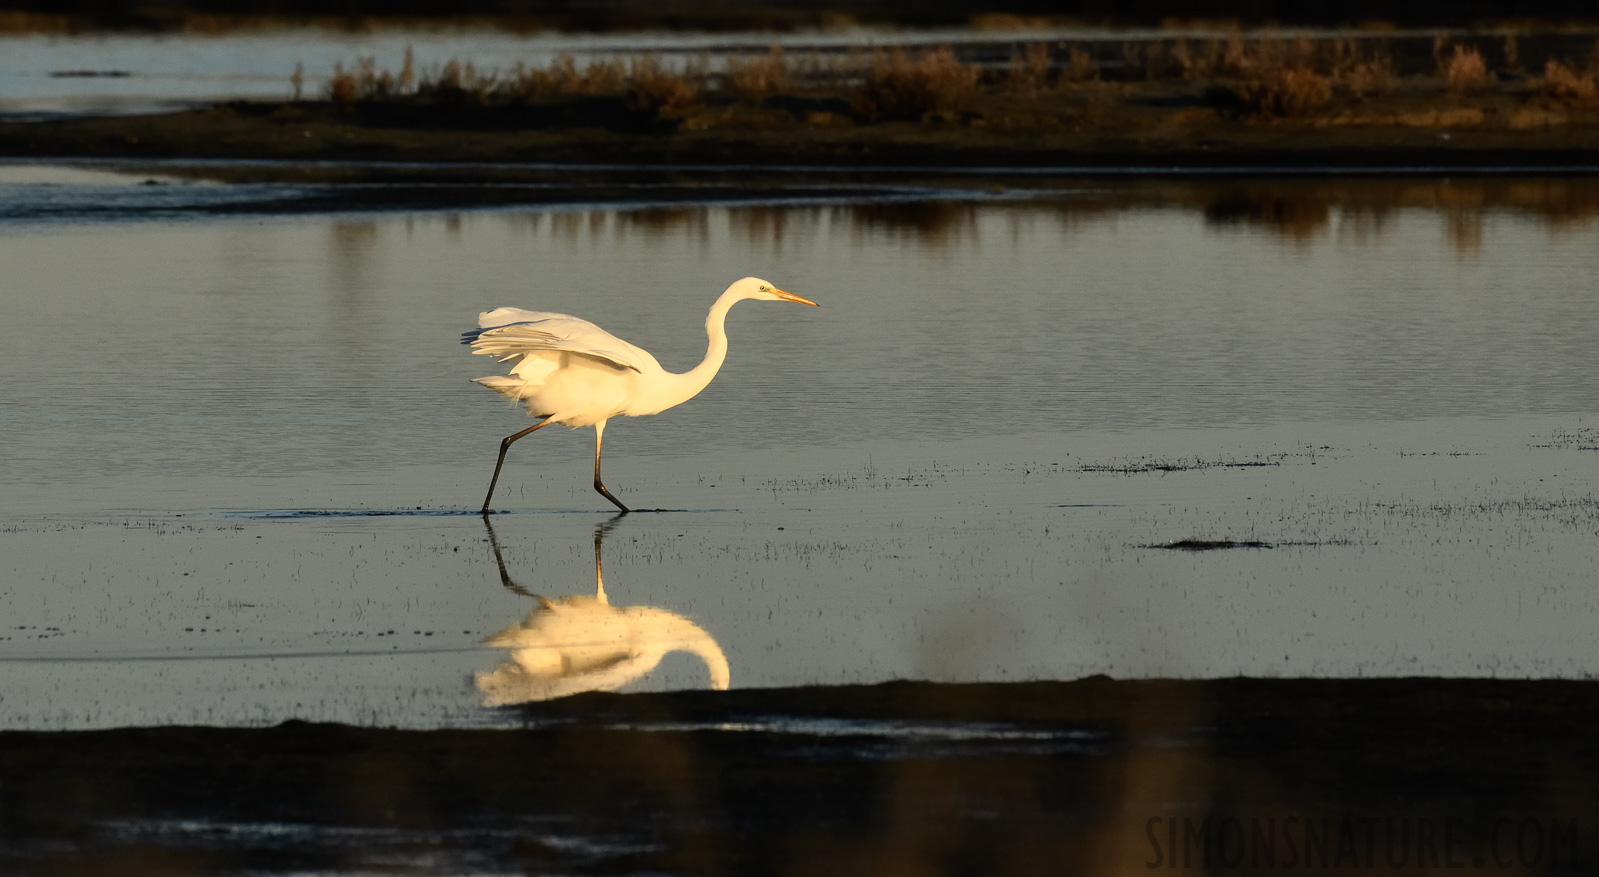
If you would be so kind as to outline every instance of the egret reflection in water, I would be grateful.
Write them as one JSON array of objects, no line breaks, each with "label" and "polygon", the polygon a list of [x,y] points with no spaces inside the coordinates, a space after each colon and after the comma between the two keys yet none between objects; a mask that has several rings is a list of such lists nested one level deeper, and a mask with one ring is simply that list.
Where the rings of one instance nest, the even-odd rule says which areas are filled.
[{"label": "egret reflection in water", "polygon": [[612,691],[652,671],[669,652],[688,651],[703,659],[708,669],[711,689],[726,690],[731,676],[725,655],[714,639],[694,622],[667,610],[645,606],[620,607],[609,604],[603,583],[601,559],[604,536],[620,518],[620,514],[595,528],[595,595],[576,594],[552,600],[528,590],[510,578],[491,522],[483,516],[502,582],[506,588],[538,602],[521,622],[482,641],[485,647],[510,650],[509,659],[492,670],[475,674],[474,681],[487,707],[553,699],[587,691]]}]

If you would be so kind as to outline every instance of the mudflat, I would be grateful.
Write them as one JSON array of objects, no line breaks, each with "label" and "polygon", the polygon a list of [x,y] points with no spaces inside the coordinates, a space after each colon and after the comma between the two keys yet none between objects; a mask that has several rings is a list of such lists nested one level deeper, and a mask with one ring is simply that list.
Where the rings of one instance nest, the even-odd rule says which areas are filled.
[{"label": "mudflat", "polygon": [[629,108],[623,97],[587,97],[531,106],[495,107],[424,101],[338,105],[327,102],[237,102],[173,113],[0,123],[0,157],[197,158],[309,160],[476,161],[699,165],[703,164],[931,167],[1224,168],[1399,168],[1415,170],[1479,167],[1542,168],[1592,165],[1599,145],[1599,113],[1511,93],[1462,97],[1407,93],[1327,108],[1310,117],[1272,118],[1239,110],[1212,88],[1167,84],[1096,83],[1092,89],[1032,98],[998,95],[960,111],[930,113],[920,119],[856,120],[846,104],[831,98],[768,98],[756,105],[702,107],[669,115]]},{"label": "mudflat", "polygon": [[255,869],[370,869],[404,859],[418,873],[555,869],[565,873],[816,873],[826,870],[1033,874],[1209,868],[1249,871],[1353,867],[1583,870],[1592,866],[1594,826],[1599,823],[1599,686],[1592,682],[1467,679],[1258,679],[1126,681],[1095,677],[1071,682],[942,685],[929,683],[626,695],[590,694],[515,709],[520,729],[407,731],[290,722],[266,728],[132,728],[103,731],[0,734],[1,859],[8,873],[232,873]]}]

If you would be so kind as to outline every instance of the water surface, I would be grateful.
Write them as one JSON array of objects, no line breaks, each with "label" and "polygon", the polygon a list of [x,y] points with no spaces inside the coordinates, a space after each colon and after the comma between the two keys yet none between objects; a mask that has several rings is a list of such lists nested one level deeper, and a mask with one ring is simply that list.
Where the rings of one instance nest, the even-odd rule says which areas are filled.
[{"label": "water surface", "polygon": [[[606,483],[640,513],[611,523],[602,546],[608,604],[681,617],[718,644],[733,687],[881,681],[1257,675],[1591,676],[1599,506],[1594,494],[1599,392],[1592,383],[1594,186],[1570,180],[1376,182],[1333,191],[1320,182],[1234,181],[1227,188],[1078,180],[989,200],[941,196],[796,205],[529,206],[333,213],[214,212],[203,206],[246,191],[182,176],[78,168],[63,176],[15,165],[0,175],[17,205],[133,198],[120,214],[14,215],[0,223],[1,290],[0,557],[8,586],[0,596],[0,724],[33,728],[173,723],[263,724],[291,717],[424,727],[508,722],[473,681],[508,658],[481,643],[549,601],[595,597],[594,538],[610,507],[588,487],[593,432],[546,430],[514,446],[496,498],[493,534],[475,514],[499,438],[528,425],[525,415],[469,380],[495,368],[456,343],[478,311],[503,304],[580,314],[685,370],[704,352],[703,310],[731,279],[755,273],[824,306],[743,303],[731,313],[729,362],[704,395],[660,416],[614,423],[607,432]],[[624,690],[705,687],[714,678],[707,660],[679,649]],[[1258,545],[1192,552],[1162,547],[1185,540]],[[170,209],[150,220],[137,199],[160,196]]]}]

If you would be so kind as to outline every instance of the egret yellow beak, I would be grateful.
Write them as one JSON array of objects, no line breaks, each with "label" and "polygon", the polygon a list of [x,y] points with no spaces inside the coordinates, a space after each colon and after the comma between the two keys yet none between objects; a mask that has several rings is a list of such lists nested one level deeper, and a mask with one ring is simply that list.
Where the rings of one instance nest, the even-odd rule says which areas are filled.
[{"label": "egret yellow beak", "polygon": [[814,306],[820,306],[815,302],[800,296],[775,288],[771,291],[781,299],[789,301]]}]

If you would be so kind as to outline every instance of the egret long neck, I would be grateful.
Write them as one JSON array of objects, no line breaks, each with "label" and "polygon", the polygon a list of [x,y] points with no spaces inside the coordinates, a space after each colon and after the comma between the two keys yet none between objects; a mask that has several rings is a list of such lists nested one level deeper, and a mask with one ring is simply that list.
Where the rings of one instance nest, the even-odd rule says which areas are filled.
[{"label": "egret long neck", "polygon": [[710,688],[714,690],[728,690],[730,683],[730,668],[724,653],[716,642],[707,635],[703,639],[689,646],[689,650],[705,662],[710,678]]},{"label": "egret long neck", "polygon": [[685,373],[672,375],[672,406],[692,398],[708,386],[725,361],[728,345],[725,329],[725,319],[729,310],[740,298],[729,288],[712,306],[706,320],[706,330],[708,338],[708,349],[701,363]]}]

